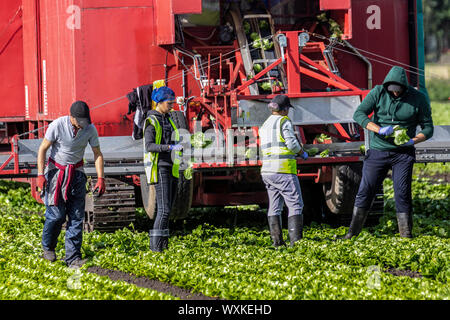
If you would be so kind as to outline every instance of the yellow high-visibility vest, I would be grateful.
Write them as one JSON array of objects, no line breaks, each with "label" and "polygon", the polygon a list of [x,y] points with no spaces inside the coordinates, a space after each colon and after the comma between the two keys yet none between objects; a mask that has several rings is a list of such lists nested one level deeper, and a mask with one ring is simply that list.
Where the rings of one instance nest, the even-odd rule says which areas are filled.
[{"label": "yellow high-visibility vest", "polygon": [[274,173],[282,173],[297,174],[297,167],[296,154],[289,150],[282,135],[282,124],[287,120],[291,120],[286,116],[272,115],[264,122],[259,131],[260,141],[261,145],[260,146],[262,154],[262,162],[261,173],[267,172]]},{"label": "yellow high-visibility vest", "polygon": [[[159,152],[147,152],[145,148],[146,144],[145,139],[145,133],[144,138],[143,144],[144,150],[144,167],[147,179],[147,184],[154,184],[158,182],[158,166]],[[160,123],[154,115],[150,115],[146,120],[144,124],[144,132],[148,125],[152,125],[155,129],[156,134],[155,139],[155,144],[160,144],[162,137],[162,129]],[[173,177],[179,178],[179,173],[180,165],[181,161],[182,151],[177,151],[175,154],[175,159],[173,160],[172,173]],[[177,143],[180,139],[179,132],[173,120],[169,116],[169,121],[174,129],[175,135],[175,140]]]}]

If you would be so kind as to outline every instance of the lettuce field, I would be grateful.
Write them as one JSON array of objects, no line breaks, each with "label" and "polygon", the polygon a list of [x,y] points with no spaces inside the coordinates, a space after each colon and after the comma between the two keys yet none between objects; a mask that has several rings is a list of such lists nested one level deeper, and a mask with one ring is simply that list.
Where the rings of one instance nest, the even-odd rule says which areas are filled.
[{"label": "lettuce field", "polygon": [[[216,299],[247,300],[260,299],[272,300],[323,299],[331,300],[352,299],[437,299],[450,299],[450,219],[450,183],[415,177],[413,184],[414,220],[413,239],[399,238],[394,208],[392,181],[385,180],[385,212],[378,225],[364,228],[360,236],[351,240],[340,240],[349,227],[312,223],[304,229],[304,238],[291,248],[273,249],[266,223],[265,210],[258,208],[193,209],[191,219],[172,223],[168,250],[163,253],[155,253],[149,250],[148,228],[151,222],[138,210],[141,218],[129,228],[110,233],[93,232],[84,234],[82,252],[88,262],[80,269],[68,269],[61,260],[64,256],[64,229],[61,234],[56,252],[59,261],[51,263],[42,259],[41,239],[44,207],[30,198],[28,185],[0,180],[0,299],[137,299],[180,299],[180,295],[143,286],[135,282],[100,274],[98,270],[119,272],[141,280],[163,283],[195,295]],[[288,236],[287,229],[283,229],[285,240]]]}]

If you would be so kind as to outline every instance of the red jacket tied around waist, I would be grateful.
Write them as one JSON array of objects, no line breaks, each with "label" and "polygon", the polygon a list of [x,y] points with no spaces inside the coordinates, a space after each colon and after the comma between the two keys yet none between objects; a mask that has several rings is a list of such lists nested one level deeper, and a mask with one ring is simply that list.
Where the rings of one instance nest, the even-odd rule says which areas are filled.
[{"label": "red jacket tied around waist", "polygon": [[[49,205],[53,205],[58,206],[60,196],[62,192],[63,201],[67,201],[71,183],[76,169],[82,167],[84,164],[83,160],[75,164],[62,165],[58,163],[53,159],[49,157],[48,164],[48,171],[52,170],[51,165],[53,165],[59,171],[57,175],[56,182],[54,178],[49,183],[48,190],[49,198]],[[53,201],[50,199],[53,198]]]}]

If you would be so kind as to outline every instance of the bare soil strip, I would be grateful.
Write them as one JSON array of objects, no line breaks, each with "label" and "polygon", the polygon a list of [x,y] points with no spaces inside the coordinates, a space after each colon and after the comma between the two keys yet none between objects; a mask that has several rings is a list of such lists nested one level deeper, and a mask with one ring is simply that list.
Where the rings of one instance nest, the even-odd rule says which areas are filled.
[{"label": "bare soil strip", "polygon": [[87,268],[87,271],[102,276],[107,276],[114,281],[121,280],[134,285],[141,287],[155,290],[161,292],[166,293],[179,298],[183,300],[222,300],[217,297],[209,297],[199,293],[193,293],[186,289],[175,286],[168,283],[162,282],[157,280],[151,279],[144,277],[138,277],[132,274],[116,270],[105,269],[97,266]]},{"label": "bare soil strip", "polygon": [[385,270],[384,271],[384,272],[389,273],[396,276],[407,276],[413,278],[422,278],[422,276],[419,272],[408,270],[402,270],[393,268],[389,268]]}]

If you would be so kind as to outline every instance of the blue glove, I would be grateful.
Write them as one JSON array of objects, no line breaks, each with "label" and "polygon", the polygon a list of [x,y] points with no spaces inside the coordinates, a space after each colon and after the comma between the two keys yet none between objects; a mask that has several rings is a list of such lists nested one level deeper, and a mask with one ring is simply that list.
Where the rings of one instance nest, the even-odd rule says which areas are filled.
[{"label": "blue glove", "polygon": [[402,146],[413,146],[414,145],[414,141],[415,140],[411,139],[409,141],[401,145]]},{"label": "blue glove", "polygon": [[307,152],[305,151],[303,151],[303,155],[302,153],[301,157],[303,160],[307,160],[308,158],[309,157]]},{"label": "blue glove", "polygon": [[180,151],[184,148],[183,147],[181,144],[178,144],[174,145],[169,145],[169,150],[172,151],[172,150],[176,151]]},{"label": "blue glove", "polygon": [[381,127],[378,133],[381,135],[387,136],[391,135],[394,131],[393,127],[391,126],[387,126],[385,127]]}]

